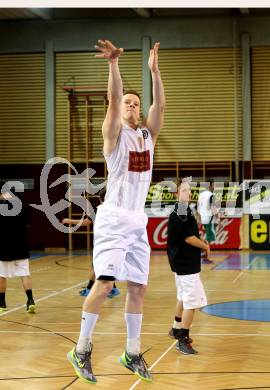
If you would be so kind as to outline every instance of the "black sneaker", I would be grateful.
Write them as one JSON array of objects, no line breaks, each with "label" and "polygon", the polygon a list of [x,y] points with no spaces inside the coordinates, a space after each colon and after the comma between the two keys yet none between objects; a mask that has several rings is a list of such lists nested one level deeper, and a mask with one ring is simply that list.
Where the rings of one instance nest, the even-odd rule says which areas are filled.
[{"label": "black sneaker", "polygon": [[0,313],[3,312],[7,310],[6,302],[4,301],[5,302],[0,302]]},{"label": "black sneaker", "polygon": [[[169,337],[173,339],[178,339],[176,340],[180,339],[181,335],[180,337],[180,329],[175,328],[171,328],[171,329],[168,334]],[[188,338],[189,342],[191,343],[194,341],[190,338]]]},{"label": "black sneaker", "polygon": [[177,345],[176,344],[176,349],[182,353],[187,355],[190,354],[196,354],[199,352],[194,349],[193,349],[192,345],[189,341],[189,338],[181,338],[183,339],[179,339]]},{"label": "black sneaker", "polygon": [[201,261],[202,264],[212,264],[215,262],[211,260],[206,258],[202,258]]},{"label": "black sneaker", "polygon": [[79,291],[79,295],[84,296],[88,296],[88,295],[90,291],[90,289],[89,289],[87,287],[83,288],[83,289]]},{"label": "black sneaker", "polygon": [[36,309],[34,300],[32,299],[28,299],[26,305],[26,309],[28,313],[35,313],[35,309]]},{"label": "black sneaker", "polygon": [[133,355],[129,354],[125,351],[119,359],[119,362],[124,365],[124,366],[130,370],[141,379],[147,382],[152,382],[152,378],[151,374],[148,369],[148,366],[146,362],[143,357],[143,354],[148,351],[146,351],[142,354],[137,355]]},{"label": "black sneaker", "polygon": [[91,362],[91,355],[93,346],[91,343],[89,346],[89,350],[83,353],[80,353],[76,352],[75,346],[71,351],[69,351],[67,355],[67,359],[69,360],[73,367],[78,377],[84,381],[88,383],[94,384],[98,381],[92,371]]}]

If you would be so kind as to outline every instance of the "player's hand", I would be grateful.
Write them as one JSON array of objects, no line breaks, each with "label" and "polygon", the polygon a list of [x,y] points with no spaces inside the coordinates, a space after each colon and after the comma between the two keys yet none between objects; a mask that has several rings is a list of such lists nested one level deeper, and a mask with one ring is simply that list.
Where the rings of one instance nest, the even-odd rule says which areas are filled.
[{"label": "player's hand", "polygon": [[207,246],[204,251],[205,253],[206,260],[207,259],[209,259],[210,253],[210,247],[208,243]]},{"label": "player's hand", "polygon": [[158,42],[157,41],[154,45],[153,49],[150,50],[149,60],[148,63],[150,71],[154,73],[159,71],[158,66],[158,50],[160,46],[160,43]]},{"label": "player's hand", "polygon": [[94,46],[96,47],[95,48],[101,52],[101,53],[95,55],[95,57],[108,59],[107,60],[110,62],[113,62],[121,55],[124,50],[123,48],[118,48],[112,44],[113,43],[108,40],[98,40],[98,44]]}]

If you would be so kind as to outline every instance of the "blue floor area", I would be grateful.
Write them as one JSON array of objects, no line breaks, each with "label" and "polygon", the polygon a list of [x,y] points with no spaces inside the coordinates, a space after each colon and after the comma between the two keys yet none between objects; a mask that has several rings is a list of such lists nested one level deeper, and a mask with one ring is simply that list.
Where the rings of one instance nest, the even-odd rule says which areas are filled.
[{"label": "blue floor area", "polygon": [[209,305],[201,309],[201,311],[213,316],[235,319],[244,320],[266,322],[270,322],[270,300],[266,299],[260,299],[256,300],[250,300],[236,301],[220,303]]},{"label": "blue floor area", "polygon": [[32,260],[43,257],[48,256],[48,254],[46,253],[31,253],[30,256],[30,260]]},{"label": "blue floor area", "polygon": [[42,257],[51,256],[79,256],[92,255],[92,252],[86,251],[86,250],[84,251],[69,251],[61,253],[57,252],[57,253],[46,252],[48,253],[42,252],[39,253],[35,252],[30,254],[30,260],[34,260]]},{"label": "blue floor area", "polygon": [[[218,303],[209,305],[201,309],[201,311],[213,316],[242,320],[266,322],[270,322],[270,299],[255,299],[253,300],[247,300]],[[239,252],[239,253],[228,255],[225,260],[215,266],[214,270],[270,270],[270,253],[243,253]]]},{"label": "blue floor area", "polygon": [[265,270],[270,269],[270,254],[256,254],[242,253],[237,254],[233,254],[228,256],[224,261],[217,265],[214,269],[217,270],[241,270],[245,269],[250,270],[261,270],[259,269]]}]

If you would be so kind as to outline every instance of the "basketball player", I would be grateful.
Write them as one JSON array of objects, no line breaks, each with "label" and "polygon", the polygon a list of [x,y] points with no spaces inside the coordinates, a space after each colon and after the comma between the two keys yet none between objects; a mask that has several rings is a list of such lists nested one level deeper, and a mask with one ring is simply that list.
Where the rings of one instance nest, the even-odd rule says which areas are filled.
[{"label": "basketball player", "polygon": [[[95,281],[95,274],[93,270],[90,274],[89,278],[88,285],[78,293],[82,296],[87,296],[89,293]],[[108,293],[107,297],[110,298],[116,297],[120,294],[120,290],[117,288],[115,283],[114,282],[112,290]],[[64,218],[62,221],[63,224],[71,224],[75,225],[79,223],[80,221],[81,220],[77,219]],[[103,188],[98,192],[100,204],[104,202],[106,192],[106,188]],[[93,223],[92,222],[89,218],[85,218],[81,224],[81,226],[88,226]]]},{"label": "basketball player", "polygon": [[[201,192],[198,199],[198,204],[197,209],[200,219],[200,220],[204,227],[205,231],[205,237],[206,241],[210,244],[214,242],[216,238],[216,225],[214,217],[217,212],[215,205],[215,201],[213,191],[214,193],[214,184],[213,180],[210,180],[208,189]],[[203,257],[201,262],[204,264],[210,264],[214,262],[207,258]]]},{"label": "basketball player", "polygon": [[[0,312],[7,311],[5,295],[6,294],[7,278],[20,277],[22,282],[23,287],[27,297],[26,307],[27,313],[35,313],[35,304],[32,291],[32,282],[29,269],[29,258],[30,256],[28,242],[28,234],[27,230],[29,223],[29,219],[28,206],[22,203],[21,211],[16,215],[4,215],[5,213],[0,213]],[[1,207],[10,210],[14,207],[15,198],[19,200],[17,196],[13,195],[13,187],[10,191],[6,191],[2,188],[5,183],[1,181],[0,186],[0,203]]]},{"label": "basketball player", "polygon": [[188,204],[191,196],[191,191],[189,182],[181,179],[178,185],[178,200],[172,213],[170,214],[168,224],[168,232],[167,251],[170,265],[172,270],[175,274],[175,278],[177,291],[177,303],[173,327],[169,333],[171,337],[178,339],[177,349],[184,354],[196,354],[197,352],[192,346],[192,341],[189,337],[189,332],[193,319],[195,310],[204,306],[207,304],[206,297],[202,283],[200,279],[201,263],[201,250],[205,251],[208,256],[210,252],[209,246],[205,241],[200,239],[199,231],[196,220]]},{"label": "basketball player", "polygon": [[91,369],[92,335],[103,302],[111,288],[115,279],[127,282],[127,292],[125,310],[125,317],[127,328],[127,340],[126,349],[120,358],[120,363],[147,382],[151,382],[152,378],[140,350],[140,338],[143,313],[143,302],[148,278],[149,268],[150,250],[146,231],[147,217],[144,212],[144,206],[151,179],[154,147],[160,130],[162,126],[165,101],[163,86],[158,66],[158,55],[159,43],[155,43],[154,48],[150,50],[149,60],[148,64],[152,75],[153,91],[153,102],[150,108],[145,124],[140,127],[140,107],[141,103],[139,95],[134,91],[123,93],[122,81],[118,65],[118,61],[123,49],[117,48],[109,40],[100,40],[96,47],[101,53],[96,56],[106,59],[109,64],[108,97],[109,105],[102,129],[104,144],[104,155],[107,163],[108,173],[107,191],[104,203],[98,207],[94,228],[94,268],[97,279],[85,301],[83,307],[80,336],[76,347],[68,353],[68,359],[72,364],[78,376],[89,383],[95,383],[97,380]]}]

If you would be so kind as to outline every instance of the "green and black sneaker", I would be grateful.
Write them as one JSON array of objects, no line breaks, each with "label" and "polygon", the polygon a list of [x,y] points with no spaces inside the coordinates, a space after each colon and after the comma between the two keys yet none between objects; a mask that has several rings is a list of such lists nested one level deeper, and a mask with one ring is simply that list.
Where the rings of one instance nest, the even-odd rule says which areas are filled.
[{"label": "green and black sneaker", "polygon": [[1,301],[0,304],[0,313],[6,311],[7,309],[6,302],[5,301]]},{"label": "green and black sneaker", "polygon": [[35,303],[33,299],[28,299],[26,305],[26,309],[28,313],[33,313],[31,314],[35,313],[36,308]]},{"label": "green and black sneaker", "polygon": [[[171,328],[171,329],[168,334],[169,337],[173,339],[177,339],[177,340],[181,338],[181,330],[176,328]],[[192,343],[193,341],[190,337],[189,339],[188,337],[189,343]]]},{"label": "green and black sneaker", "polygon": [[76,352],[75,346],[71,351],[68,352],[67,357],[67,358],[72,365],[78,377],[83,380],[83,381],[92,384],[94,384],[98,381],[92,371],[91,362],[91,355],[93,346],[91,343],[89,346],[89,350],[83,353],[80,353]]},{"label": "green and black sneaker", "polygon": [[143,354],[148,351],[146,351],[142,354],[137,355],[129,354],[125,351],[119,359],[119,362],[123,365],[130,370],[141,379],[147,382],[152,382],[152,378],[151,374],[148,369],[148,366],[146,362],[143,357]]}]

